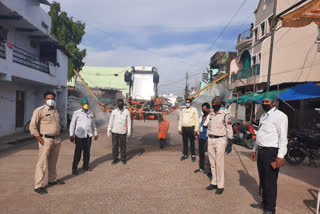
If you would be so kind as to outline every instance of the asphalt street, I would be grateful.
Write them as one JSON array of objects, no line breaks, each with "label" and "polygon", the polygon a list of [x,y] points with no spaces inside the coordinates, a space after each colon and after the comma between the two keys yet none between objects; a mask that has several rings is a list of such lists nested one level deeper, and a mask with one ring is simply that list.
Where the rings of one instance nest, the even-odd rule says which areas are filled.
[{"label": "asphalt street", "polygon": [[[198,156],[196,164],[189,159],[181,162],[182,141],[177,132],[177,119],[174,113],[167,117],[170,122],[168,141],[166,148],[160,150],[157,135],[158,122],[154,121],[134,121],[134,128],[133,135],[128,140],[128,165],[111,165],[112,158],[111,151],[111,139],[107,138],[105,125],[100,125],[98,141],[93,141],[91,153],[91,162],[92,172],[80,172],[79,176],[72,176],[71,167],[73,158],[74,146],[68,139],[68,134],[62,135],[63,140],[58,163],[58,177],[65,181],[65,185],[59,185],[48,188],[48,194],[44,195],[35,194],[33,190],[34,180],[34,173],[38,152],[38,145],[34,143],[24,145],[10,151],[0,154],[0,214],[13,213],[19,214],[28,213],[36,214],[51,213],[68,214],[83,213],[209,213],[226,214],[233,213],[246,214],[261,213],[261,211],[251,208],[250,204],[261,200],[258,194],[258,176],[255,162],[250,161],[251,150],[238,146],[233,146],[233,152],[226,156],[225,171],[225,192],[221,195],[216,195],[214,191],[208,191],[204,189],[211,182],[205,174],[194,174],[194,170],[198,167]],[[307,162],[298,166],[286,165],[281,171],[278,183],[277,213],[290,214],[315,213],[316,199],[317,192],[320,187],[320,173],[319,168],[310,167]]]}]

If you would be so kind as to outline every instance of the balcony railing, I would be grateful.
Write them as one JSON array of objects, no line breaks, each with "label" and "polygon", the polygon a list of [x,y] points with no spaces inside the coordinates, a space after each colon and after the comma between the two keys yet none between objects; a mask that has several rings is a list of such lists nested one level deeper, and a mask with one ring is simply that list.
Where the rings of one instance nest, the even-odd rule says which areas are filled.
[{"label": "balcony railing", "polygon": [[249,30],[247,30],[243,32],[238,35],[238,43],[244,40],[247,40],[252,38],[252,32],[249,28]]},{"label": "balcony railing", "polygon": [[4,42],[0,42],[0,58],[1,58],[5,59],[6,57],[5,43]]},{"label": "balcony railing", "polygon": [[31,53],[16,46],[13,49],[13,62],[23,65],[27,67],[32,68],[39,71],[50,74],[49,73],[49,69],[48,62],[44,62],[40,61],[39,57],[36,56]]},{"label": "balcony railing", "polygon": [[240,79],[245,79],[249,77],[249,73],[251,69],[251,67],[249,68],[245,68],[238,70],[237,75],[239,80]]},{"label": "balcony railing", "polygon": [[245,68],[238,70],[237,74],[233,74],[231,78],[231,81],[234,82],[237,80],[244,79],[246,79],[252,76],[259,75],[260,75],[260,64],[256,64],[249,68]]}]

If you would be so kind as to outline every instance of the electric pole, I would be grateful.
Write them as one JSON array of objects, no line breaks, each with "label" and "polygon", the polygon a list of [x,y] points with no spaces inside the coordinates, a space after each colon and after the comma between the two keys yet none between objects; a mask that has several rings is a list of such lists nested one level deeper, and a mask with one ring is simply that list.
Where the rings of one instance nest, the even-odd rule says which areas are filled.
[{"label": "electric pole", "polygon": [[188,71],[186,74],[186,81],[185,94],[185,99],[189,98],[188,97]]},{"label": "electric pole", "polygon": [[268,69],[267,82],[267,92],[269,92],[270,87],[271,71],[272,65],[273,49],[274,41],[274,37],[277,21],[276,11],[277,5],[277,0],[274,0],[273,14],[273,18],[271,22],[271,40],[270,44],[269,59]]}]

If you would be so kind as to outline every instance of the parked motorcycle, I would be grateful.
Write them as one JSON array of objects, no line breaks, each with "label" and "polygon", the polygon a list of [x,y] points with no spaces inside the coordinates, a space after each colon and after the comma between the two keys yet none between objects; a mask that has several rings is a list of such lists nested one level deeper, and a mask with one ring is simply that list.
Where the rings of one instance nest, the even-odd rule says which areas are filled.
[{"label": "parked motorcycle", "polygon": [[248,126],[245,126],[239,123],[235,123],[234,125],[233,123],[233,133],[234,131],[233,139],[233,143],[236,144],[245,146],[250,149],[252,149],[255,143],[256,139],[255,131],[258,127],[256,125],[252,124],[248,124]]},{"label": "parked motorcycle", "polygon": [[291,164],[293,165],[297,165],[301,163],[305,160],[306,157],[308,157],[310,162],[310,165],[314,164],[316,168],[316,164],[315,160],[320,160],[320,134],[314,135],[306,135],[303,133],[296,131],[292,131],[294,132],[289,133],[288,142],[287,148],[288,148],[287,154],[285,156],[286,161]]}]

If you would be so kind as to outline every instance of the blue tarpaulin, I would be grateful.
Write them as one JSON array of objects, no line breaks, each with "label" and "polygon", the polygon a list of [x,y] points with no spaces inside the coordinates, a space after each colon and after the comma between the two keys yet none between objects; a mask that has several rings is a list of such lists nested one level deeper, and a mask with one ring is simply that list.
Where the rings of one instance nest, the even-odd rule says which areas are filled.
[{"label": "blue tarpaulin", "polygon": [[308,83],[293,87],[286,91],[279,94],[279,98],[282,100],[286,101],[295,100],[307,99],[316,98],[320,97],[320,86],[317,85],[311,82],[308,82]]}]

